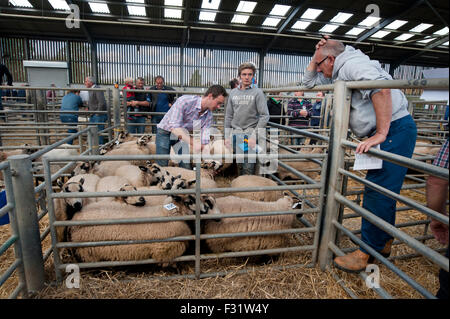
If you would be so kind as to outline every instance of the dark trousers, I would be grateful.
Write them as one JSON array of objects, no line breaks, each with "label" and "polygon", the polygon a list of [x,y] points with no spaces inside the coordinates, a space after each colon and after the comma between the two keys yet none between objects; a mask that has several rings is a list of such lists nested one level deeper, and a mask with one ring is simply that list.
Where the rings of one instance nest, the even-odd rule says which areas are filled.
[{"label": "dark trousers", "polygon": [[[415,145],[417,133],[417,129],[412,117],[409,115],[392,122],[386,139],[380,146],[381,150],[411,158]],[[366,176],[367,180],[399,194],[408,168],[391,163],[387,161],[383,161],[383,165],[381,169],[369,170]],[[395,226],[396,208],[396,201],[368,187],[365,186],[363,203],[363,207],[390,224]],[[363,218],[361,227],[362,241],[378,251],[382,250],[388,240],[392,239],[392,236],[372,224]],[[362,248],[360,248],[364,253],[369,253]]]},{"label": "dark trousers", "polygon": [[[185,154],[190,154],[188,145],[184,141],[180,141],[172,136],[171,132],[158,128],[157,127],[156,140],[156,154],[161,155],[169,155],[171,147],[174,146],[174,150],[179,147],[178,154],[183,156],[183,150],[185,150]],[[190,161],[180,161],[179,166],[187,169],[191,169]],[[156,160],[156,163],[161,166],[168,166],[168,161],[170,160],[164,159]]]},{"label": "dark trousers", "polygon": [[[244,175],[255,175],[256,165],[256,159],[255,159],[251,161],[248,157],[244,157],[244,158],[240,160],[236,157],[236,161],[238,168],[238,174],[239,176]],[[244,139],[248,138],[248,136],[244,134],[234,134],[233,137],[233,150],[234,154],[243,154],[244,156],[248,154],[255,154],[255,152],[251,150],[243,151],[243,150],[239,148],[239,144],[243,143]]]},{"label": "dark trousers", "polygon": [[155,125],[152,126],[152,133],[155,134],[157,133],[157,124],[159,124],[161,120],[162,120],[164,116],[162,115],[152,115],[151,118],[151,123]]},{"label": "dark trousers", "polygon": [[[78,122],[78,117],[77,115],[69,114],[61,114],[60,117],[61,122],[67,124],[69,128],[68,129],[68,133],[71,134],[77,133],[77,129],[76,126]],[[66,142],[69,144],[73,144],[73,140],[68,141],[70,142]]]},{"label": "dark trousers", "polygon": [[[439,273],[439,279],[440,287],[436,295],[437,299],[448,299],[449,279],[449,274],[448,272],[441,269]],[[445,256],[449,259],[449,248],[448,246],[446,252]]]}]

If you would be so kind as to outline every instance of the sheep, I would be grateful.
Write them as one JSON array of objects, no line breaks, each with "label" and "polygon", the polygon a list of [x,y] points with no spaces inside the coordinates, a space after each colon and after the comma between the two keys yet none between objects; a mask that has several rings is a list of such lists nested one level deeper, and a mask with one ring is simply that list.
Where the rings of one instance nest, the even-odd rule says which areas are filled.
[{"label": "sheep", "polygon": [[126,165],[131,165],[131,161],[104,161],[96,163],[93,167],[92,172],[97,175],[101,177],[110,176],[114,175],[115,171],[120,167]]},{"label": "sheep", "polygon": [[210,153],[214,155],[218,155],[219,154],[223,156],[222,164],[221,170],[225,170],[230,166],[232,165],[233,160],[229,161],[226,160],[225,157],[233,154],[233,150],[228,147],[225,145],[225,141],[222,139],[218,140],[216,140],[211,144],[210,149]]},{"label": "sheep", "polygon": [[[303,173],[313,179],[315,179],[319,176],[320,172],[316,171],[307,171],[314,169],[320,169],[321,167],[320,165],[314,162],[307,160],[298,160],[294,161],[285,161],[284,163],[297,170],[298,171]],[[279,179],[283,180],[290,179],[299,179],[299,177],[293,173],[280,166],[279,164],[277,174]],[[316,148],[307,151],[302,149],[302,153],[309,153],[313,154],[318,153],[323,153],[323,148]],[[292,153],[284,149],[280,149],[278,154],[292,154]]]},{"label": "sheep", "polygon": [[[278,186],[278,184],[272,180],[261,176],[253,175],[242,175],[232,180],[231,185],[232,188],[257,187]],[[232,193],[235,196],[252,200],[259,201],[268,201],[266,202],[276,201],[284,196],[282,191],[272,190],[274,191],[245,192]]]},{"label": "sheep", "polygon": [[[96,198],[56,198],[54,201],[54,211],[56,220],[60,221],[72,219],[75,213],[79,212],[83,207],[91,203],[96,202]],[[62,182],[62,178],[57,180],[57,184],[60,188],[62,192],[68,193],[73,192],[95,192],[97,184],[100,178],[93,174],[82,174],[80,175],[74,176],[65,183]],[[57,237],[59,242],[64,239],[65,228],[57,228]]]},{"label": "sheep", "polygon": [[[145,155],[156,154],[156,145],[154,142],[150,142],[151,138],[149,135],[142,135],[139,139],[126,142],[122,143],[118,145],[113,149],[105,153],[109,155]],[[130,161],[133,165],[145,165],[146,160],[134,160]]]},{"label": "sheep", "polygon": [[[128,179],[124,177],[120,176],[105,176],[107,177],[100,178],[97,184],[96,192],[106,192],[129,191],[133,191],[138,189],[135,186],[130,184]],[[146,202],[143,196],[120,196],[113,199],[121,201],[129,205],[140,206],[144,206]],[[111,201],[111,197],[101,197],[96,200],[99,201]]]},{"label": "sheep", "polygon": [[[0,162],[6,161],[5,160],[9,157],[14,155],[18,155],[25,154],[29,155],[33,153],[34,153],[35,149],[33,148],[28,144],[25,144],[21,146],[25,148],[15,150],[5,151],[0,151]],[[3,181],[3,173],[1,169],[0,172],[0,181]]]},{"label": "sheep", "polygon": [[114,176],[120,176],[124,177],[128,180],[130,184],[136,187],[144,186],[148,186],[152,184],[154,180],[151,174],[150,175],[147,166],[124,165],[119,167],[118,167],[114,173]]},{"label": "sheep", "polygon": [[[44,158],[55,157],[61,157],[74,156],[78,155],[78,150],[73,148],[73,146],[68,144],[63,144],[58,147],[49,151],[38,158],[33,162],[38,163],[39,163],[36,167],[36,172],[39,174],[43,174],[43,167],[41,163]],[[67,165],[67,162],[62,163],[52,162],[50,166],[50,170],[52,175],[62,168]]]},{"label": "sheep", "polygon": [[[207,220],[205,224],[205,234],[214,234],[233,233],[253,231],[264,231],[288,229],[294,227],[296,219],[295,214],[229,218],[223,218],[219,220]],[[240,251],[270,249],[275,248],[286,247],[289,242],[290,234],[280,234],[278,235],[257,236],[245,237],[206,239],[206,244],[213,253],[219,253],[229,251],[235,252]],[[266,202],[254,201],[234,196],[227,196],[216,199],[216,205],[219,211],[223,214],[227,214],[251,212],[286,211],[291,210],[294,204],[294,200],[290,197],[286,196],[274,202]]]},{"label": "sheep", "polygon": [[[167,167],[162,167],[162,168],[170,173],[170,174],[175,176],[180,175],[184,178],[188,180],[195,179],[196,177],[196,172],[193,170],[191,170],[179,167],[175,167],[165,166]],[[215,173],[208,169],[201,168],[201,174],[200,174],[202,179],[205,178],[212,180],[214,180]]]},{"label": "sheep", "polygon": [[[127,241],[150,240],[162,240],[174,237],[191,235],[192,233],[186,222],[182,221],[169,221],[160,223],[153,223],[149,222],[136,224],[101,225],[89,226],[75,226],[70,229],[69,234],[72,242],[100,241],[123,240]],[[147,206],[139,207],[129,206],[115,201],[102,203],[98,202],[84,207],[82,211],[74,216],[74,220],[78,221],[85,220],[101,220],[106,219],[141,218],[192,215],[195,211],[195,205],[192,205],[192,196],[181,195],[167,198],[164,206]],[[99,247],[88,247],[76,248],[76,254],[83,262],[110,261],[140,260],[152,258],[160,263],[166,263],[183,254],[189,244],[184,241],[150,243],[118,245]],[[206,197],[202,197],[201,213],[215,213],[218,209],[209,207],[213,199]]]}]

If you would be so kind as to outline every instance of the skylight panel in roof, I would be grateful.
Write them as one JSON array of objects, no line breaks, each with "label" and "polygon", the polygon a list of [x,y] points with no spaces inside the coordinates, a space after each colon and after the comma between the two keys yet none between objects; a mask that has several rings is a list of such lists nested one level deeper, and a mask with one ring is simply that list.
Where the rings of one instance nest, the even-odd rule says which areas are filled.
[{"label": "skylight panel in roof", "polygon": [[165,8],[164,11],[164,17],[166,18],[181,19],[182,17],[182,10],[178,9],[173,9]]},{"label": "skylight panel in roof", "polygon": [[293,29],[305,30],[311,23],[312,22],[298,21],[292,26],[292,30]]},{"label": "skylight panel in roof", "polygon": [[220,4],[220,0],[203,0],[201,8],[208,9],[212,9],[216,10],[218,9]]},{"label": "skylight panel in roof", "polygon": [[425,44],[430,42],[436,39],[432,37],[428,37],[422,40],[416,41],[419,43]]},{"label": "skylight panel in roof", "polygon": [[331,22],[342,23],[343,23],[349,19],[354,14],[351,14],[343,12],[339,12],[337,15],[330,20]]},{"label": "skylight panel in roof", "polygon": [[427,29],[433,26],[432,24],[420,23],[422,24],[420,24],[412,29],[411,29],[408,31],[414,32],[418,32],[418,33],[422,32]]},{"label": "skylight panel in roof", "polygon": [[321,32],[327,33],[331,33],[336,30],[339,26],[337,25],[328,24],[326,25],[319,30]]},{"label": "skylight panel in roof", "polygon": [[231,23],[246,24],[249,18],[249,16],[247,15],[235,14],[232,19]]},{"label": "skylight panel in roof", "polygon": [[168,6],[183,6],[183,0],[165,0],[165,5]]},{"label": "skylight panel in roof", "polygon": [[387,29],[396,30],[408,22],[409,21],[400,20],[396,20],[394,21],[385,27]]},{"label": "skylight panel in roof", "polygon": [[449,33],[449,29],[450,28],[446,27],[444,28],[433,33],[433,34],[440,35],[445,35]]},{"label": "skylight panel in roof", "polygon": [[358,35],[366,29],[360,28],[355,27],[353,28],[346,33],[348,35],[352,35],[356,36]]},{"label": "skylight panel in roof", "polygon": [[266,18],[264,22],[263,21],[263,26],[265,26],[276,27],[279,23],[282,20],[278,18]]},{"label": "skylight panel in roof", "polygon": [[247,1],[240,1],[238,6],[236,10],[237,12],[241,12],[252,13],[257,4],[257,2]]},{"label": "skylight panel in roof", "polygon": [[301,18],[305,19],[309,19],[313,20],[317,18],[323,11],[324,10],[316,9],[312,9],[310,8],[306,10],[301,17]]},{"label": "skylight panel in roof", "polygon": [[145,7],[138,6],[134,6],[128,5],[127,7],[130,15],[141,16],[146,16],[146,12]]},{"label": "skylight panel in roof", "polygon": [[89,5],[91,9],[92,12],[97,13],[110,13],[109,9],[107,5],[108,4],[102,3],[89,3]]},{"label": "skylight panel in roof", "polygon": [[199,20],[204,21],[214,21],[216,16],[216,13],[214,12],[201,11],[199,15]]},{"label": "skylight panel in roof", "polygon": [[378,38],[380,39],[384,37],[390,33],[392,32],[381,30],[377,32],[370,37],[374,38]]},{"label": "skylight panel in roof", "polygon": [[395,38],[394,40],[405,41],[409,39],[414,36],[414,34],[406,33],[403,34]]},{"label": "skylight panel in roof", "polygon": [[286,5],[282,5],[276,4],[273,8],[269,14],[269,15],[284,16],[285,16],[288,11],[291,7]]},{"label": "skylight panel in roof", "polygon": [[449,46],[449,41],[446,42],[441,45],[448,46]]},{"label": "skylight panel in roof", "polygon": [[33,7],[28,0],[11,0],[9,1],[13,6],[20,7],[24,7],[33,8]]},{"label": "skylight panel in roof", "polygon": [[56,10],[65,10],[70,11],[70,8],[65,0],[48,0],[52,7]]},{"label": "skylight panel in roof", "polygon": [[382,18],[378,17],[368,16],[368,17],[359,23],[358,25],[363,26],[371,27],[372,26],[380,20]]}]

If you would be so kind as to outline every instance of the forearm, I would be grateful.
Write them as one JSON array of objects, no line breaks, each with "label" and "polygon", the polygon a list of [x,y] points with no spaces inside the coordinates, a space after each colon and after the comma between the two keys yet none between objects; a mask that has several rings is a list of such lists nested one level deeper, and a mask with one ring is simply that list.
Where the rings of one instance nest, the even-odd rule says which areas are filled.
[{"label": "forearm", "polygon": [[179,138],[185,142],[190,145],[192,145],[192,140],[189,134],[187,134],[186,130],[182,128],[175,128],[171,130],[171,133],[175,135]]},{"label": "forearm", "polygon": [[446,202],[448,194],[448,181],[434,176],[429,176],[427,180],[426,192],[427,206],[435,211],[439,212],[443,214],[447,214],[446,211]]},{"label": "forearm", "polygon": [[372,100],[376,116],[376,134],[382,135],[382,136],[386,137],[389,131],[391,121],[392,117],[392,104],[391,93],[390,89],[382,89],[382,90],[372,95]]}]

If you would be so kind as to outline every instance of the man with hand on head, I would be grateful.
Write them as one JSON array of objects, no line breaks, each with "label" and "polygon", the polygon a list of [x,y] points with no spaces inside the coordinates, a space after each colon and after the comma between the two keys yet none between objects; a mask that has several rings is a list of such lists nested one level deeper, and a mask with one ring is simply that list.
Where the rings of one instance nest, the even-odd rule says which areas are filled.
[{"label": "man with hand on head", "polygon": [[[157,126],[156,145],[156,154],[170,154],[170,147],[180,142],[189,145],[189,149],[192,149],[194,154],[199,154],[210,141],[210,137],[209,130],[213,123],[213,111],[218,109],[223,105],[228,94],[223,86],[217,85],[213,85],[207,90],[203,96],[189,95],[182,96],[173,104],[168,112]],[[190,136],[189,132],[193,132],[195,121],[200,121],[201,135],[201,145],[197,145]],[[161,166],[168,166],[168,160],[156,160],[157,164]],[[190,169],[190,162],[181,161],[180,166]],[[182,146],[177,154],[181,154]]]},{"label": "man with hand on head", "polygon": [[[351,94],[350,127],[354,134],[360,138],[367,138],[357,145],[356,152],[361,153],[367,152],[372,146],[380,145],[381,150],[411,158],[415,145],[417,133],[417,128],[408,110],[408,102],[404,94],[399,89],[354,89]],[[328,84],[338,81],[392,80],[391,76],[382,69],[378,61],[372,60],[362,52],[350,46],[344,46],[341,42],[324,37],[316,45],[316,49],[312,59],[305,72],[304,85],[310,88],[320,84]],[[384,161],[381,169],[369,170],[366,176],[367,180],[399,194],[408,168]],[[392,225],[395,225],[396,207],[396,201],[365,186],[363,203],[363,207]],[[390,255],[393,237],[367,221],[362,219],[361,238],[363,242],[386,257]],[[338,268],[348,272],[356,272],[363,271],[372,259],[367,251],[361,248],[344,256],[335,258],[334,263]]]}]

